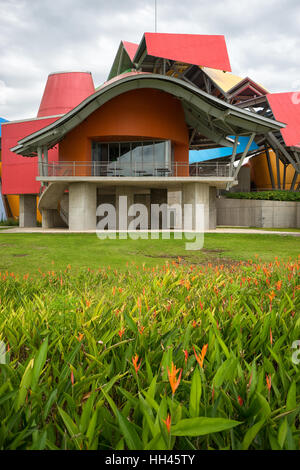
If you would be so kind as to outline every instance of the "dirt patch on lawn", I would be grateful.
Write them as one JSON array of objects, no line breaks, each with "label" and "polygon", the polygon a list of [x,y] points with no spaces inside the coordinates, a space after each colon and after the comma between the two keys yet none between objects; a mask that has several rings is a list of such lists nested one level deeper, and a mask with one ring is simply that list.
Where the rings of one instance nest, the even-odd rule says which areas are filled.
[{"label": "dirt patch on lawn", "polygon": [[186,253],[183,255],[178,255],[158,254],[154,255],[148,254],[143,253],[143,256],[156,259],[165,259],[176,260],[177,264],[182,265],[206,266],[211,265],[214,267],[222,265],[228,267],[236,266],[240,264],[240,261],[225,257],[216,256],[212,255],[225,252],[222,250],[213,249],[211,250],[201,250],[201,254],[202,252],[206,256],[188,255]]},{"label": "dirt patch on lawn", "polygon": [[16,257],[24,257],[30,255],[28,254],[14,254],[11,256]]}]

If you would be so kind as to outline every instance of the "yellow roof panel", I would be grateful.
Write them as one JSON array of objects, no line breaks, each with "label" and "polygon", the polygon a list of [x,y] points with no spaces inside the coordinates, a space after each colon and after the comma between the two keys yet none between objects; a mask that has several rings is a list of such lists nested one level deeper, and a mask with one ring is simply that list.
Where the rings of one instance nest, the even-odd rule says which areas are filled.
[{"label": "yellow roof panel", "polygon": [[204,67],[202,67],[202,69],[224,92],[230,91],[229,90],[243,80],[243,78],[233,74],[229,72],[225,72],[215,69]]}]

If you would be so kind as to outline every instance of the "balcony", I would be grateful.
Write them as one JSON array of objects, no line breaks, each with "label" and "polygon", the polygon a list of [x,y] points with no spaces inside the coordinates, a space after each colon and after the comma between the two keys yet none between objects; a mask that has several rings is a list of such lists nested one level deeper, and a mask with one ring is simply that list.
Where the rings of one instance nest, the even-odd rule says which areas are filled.
[{"label": "balcony", "polygon": [[39,180],[48,180],[48,178],[54,179],[58,181],[66,179],[76,178],[80,177],[89,180],[107,178],[116,178],[125,179],[132,178],[145,180],[145,178],[154,179],[177,178],[230,178],[230,165],[226,163],[210,162],[189,164],[176,162],[165,166],[158,166],[151,163],[142,163],[134,162],[133,164],[116,162],[107,163],[91,162],[62,162],[42,163],[40,167]]}]

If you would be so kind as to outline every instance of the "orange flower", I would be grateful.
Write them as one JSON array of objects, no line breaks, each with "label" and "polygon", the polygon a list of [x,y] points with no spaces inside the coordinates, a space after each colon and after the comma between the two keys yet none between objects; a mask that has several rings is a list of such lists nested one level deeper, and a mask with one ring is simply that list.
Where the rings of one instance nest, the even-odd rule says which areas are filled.
[{"label": "orange flower", "polygon": [[266,375],[266,381],[267,387],[270,393],[271,385],[271,375],[269,374],[270,375]]},{"label": "orange flower", "polygon": [[273,344],[273,340],[272,331],[270,327],[270,340],[271,346]]},{"label": "orange flower", "polygon": [[[173,362],[172,361],[171,372],[168,367],[168,375],[170,384],[172,391],[172,395],[174,395],[181,381],[182,369],[177,369]],[[176,377],[178,372],[179,372],[179,374],[178,378]]]},{"label": "orange flower", "polygon": [[85,335],[79,332],[78,335],[77,339],[80,343],[81,342],[84,336]]},{"label": "orange flower", "polygon": [[272,303],[273,299],[276,295],[274,291],[272,291],[271,294],[268,294],[269,300],[270,298],[270,303]]},{"label": "orange flower", "polygon": [[238,401],[240,406],[243,406],[244,401],[243,400],[239,395],[238,397]]},{"label": "orange flower", "polygon": [[203,364],[206,353],[207,352],[208,344],[204,345],[200,354],[198,356],[195,350],[194,345],[193,348],[195,357],[197,361],[201,368],[203,368]]},{"label": "orange flower", "polygon": [[125,331],[125,328],[122,328],[122,329],[118,331],[118,332],[120,339],[121,339]]},{"label": "orange flower", "polygon": [[132,361],[136,374],[137,374],[139,369],[141,365],[142,359],[138,365],[138,361],[139,357],[136,353],[134,357],[132,357]]},{"label": "orange flower", "polygon": [[72,369],[70,367],[71,371],[71,382],[73,386],[74,384],[74,374]]},{"label": "orange flower", "polygon": [[168,433],[170,434],[171,426],[171,415],[168,413],[166,420],[163,420],[163,421],[166,425]]},{"label": "orange flower", "polygon": [[188,351],[187,350],[183,350],[183,351],[185,358],[185,363],[187,363],[188,357]]},{"label": "orange flower", "polygon": [[276,288],[279,292],[281,289],[282,285],[282,281],[281,280],[277,282],[276,284]]}]

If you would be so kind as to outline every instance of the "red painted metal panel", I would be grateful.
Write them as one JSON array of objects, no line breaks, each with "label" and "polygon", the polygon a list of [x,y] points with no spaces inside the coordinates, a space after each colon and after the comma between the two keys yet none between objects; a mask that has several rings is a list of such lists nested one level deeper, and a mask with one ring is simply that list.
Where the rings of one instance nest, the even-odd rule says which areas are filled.
[{"label": "red painted metal panel", "polygon": [[288,146],[300,146],[300,93],[294,92],[290,92],[288,93],[280,93],[268,94],[267,97],[270,106],[274,115],[275,119],[282,122],[287,124],[286,128],[282,129],[281,133],[285,143]]},{"label": "red painted metal panel", "polygon": [[[48,118],[44,119],[37,119],[29,121],[10,123],[2,125],[2,190],[3,194],[39,194],[40,183],[35,180],[38,173],[37,166],[37,157],[30,158],[20,156],[10,151],[10,148],[16,146],[19,140],[45,127],[55,121],[58,118]],[[48,158],[50,162],[58,160],[58,144],[54,148],[49,151]]]},{"label": "red painted metal panel", "polygon": [[92,77],[89,72],[65,72],[50,74],[48,78],[38,113],[38,117],[52,116],[67,113],[89,96],[94,93],[95,89]]},{"label": "red painted metal panel", "polygon": [[145,38],[148,56],[149,55],[182,62],[231,72],[231,68],[228,55],[225,39],[224,35],[204,35],[182,34],[156,33],[145,33]]},{"label": "red painted metal panel", "polygon": [[132,62],[133,62],[134,57],[138,48],[138,44],[125,41],[122,41],[125,49]]}]

